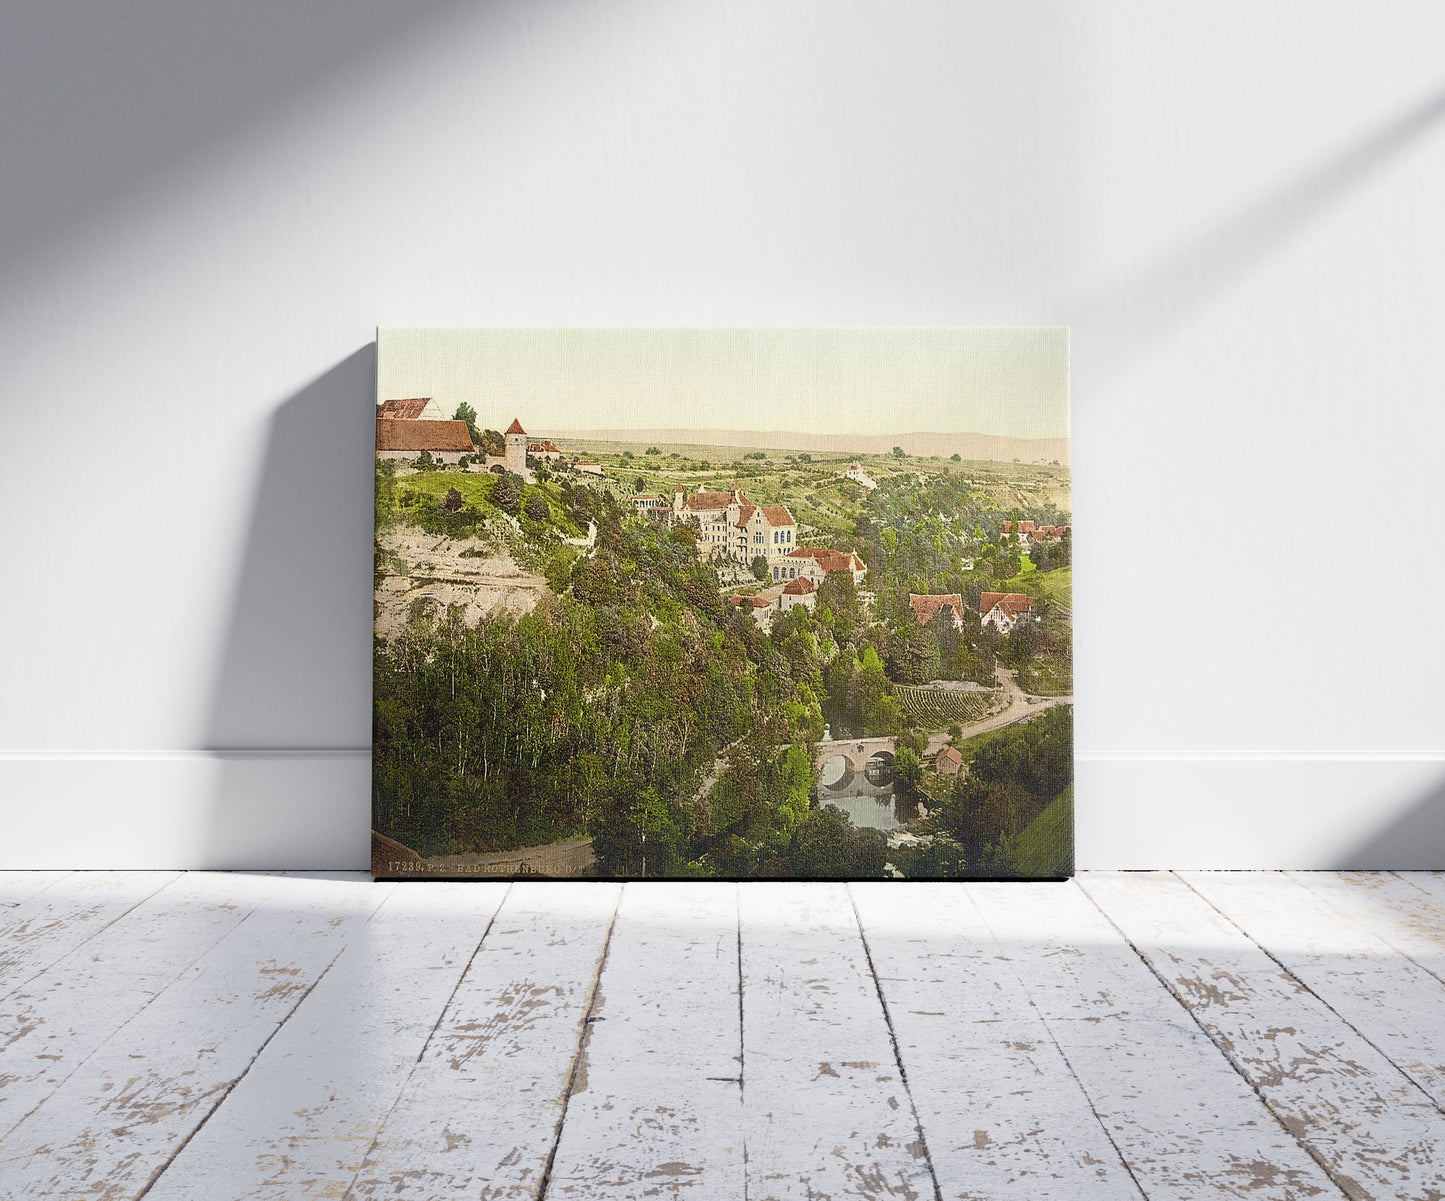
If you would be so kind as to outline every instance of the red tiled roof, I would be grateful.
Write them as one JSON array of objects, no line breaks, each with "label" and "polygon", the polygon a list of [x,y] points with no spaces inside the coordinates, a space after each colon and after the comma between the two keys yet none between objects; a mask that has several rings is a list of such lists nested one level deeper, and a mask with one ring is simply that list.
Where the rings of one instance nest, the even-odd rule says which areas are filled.
[{"label": "red tiled roof", "polygon": [[961,617],[964,607],[960,594],[948,594],[926,595],[910,594],[909,603],[920,625],[927,625],[945,605],[951,606],[957,616]]},{"label": "red tiled roof", "polygon": [[1032,533],[1035,529],[1035,524],[1033,521],[1023,520],[1019,522],[1019,532],[1027,534]]},{"label": "red tiled roof", "polygon": [[504,434],[506,435],[523,434],[526,432],[520,424],[519,419],[515,418]]},{"label": "red tiled roof", "polygon": [[787,557],[814,559],[825,573],[847,570],[854,571],[863,569],[863,564],[855,554],[839,552],[828,548],[806,547],[790,552]]},{"label": "red tiled roof", "polygon": [[1034,598],[1020,594],[1005,594],[986,592],[980,598],[979,611],[981,616],[985,616],[997,607],[1010,617],[1016,617],[1021,613],[1031,611],[1035,606]]},{"label": "red tiled roof", "polygon": [[950,763],[956,766],[961,766],[963,761],[963,756],[956,748],[950,747],[945,747],[937,755],[935,761],[935,767],[944,763]]},{"label": "red tiled roof", "polygon": [[474,449],[466,423],[462,421],[398,420],[379,418],[376,424],[376,451],[430,451],[471,453]]},{"label": "red tiled roof", "polygon": [[754,506],[745,503],[741,506],[739,518],[737,524],[740,527],[746,526],[753,514],[756,510]]},{"label": "red tiled roof", "polygon": [[559,453],[558,448],[551,440],[535,442],[529,442],[528,451],[538,451],[550,453]]},{"label": "red tiled roof", "polygon": [[731,501],[731,494],[726,492],[699,492],[686,499],[685,507],[694,510],[722,509],[727,507]]},{"label": "red tiled roof", "polygon": [[816,586],[812,581],[805,578],[798,578],[789,582],[783,589],[784,593],[792,595],[807,595],[816,591]]},{"label": "red tiled roof", "polygon": [[411,420],[418,419],[425,408],[432,398],[428,397],[401,399],[388,399],[379,407],[377,415],[379,419],[402,419]]},{"label": "red tiled roof", "polygon": [[786,506],[764,506],[762,511],[769,522],[773,527],[781,527],[794,525],[795,521]]}]

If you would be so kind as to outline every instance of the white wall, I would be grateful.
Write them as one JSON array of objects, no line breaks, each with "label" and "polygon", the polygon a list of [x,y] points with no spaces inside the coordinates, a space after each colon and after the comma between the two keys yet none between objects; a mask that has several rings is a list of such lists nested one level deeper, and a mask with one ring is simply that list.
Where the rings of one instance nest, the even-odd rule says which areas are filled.
[{"label": "white wall", "polygon": [[1445,866],[1445,736],[1439,718],[1442,649],[1433,611],[1445,581],[1438,541],[1445,176],[1445,11],[1433,3],[1092,2],[524,0],[518,3],[135,0],[120,6],[11,5],[0,50],[0,381],[5,418],[0,489],[0,794],[3,866],[362,866],[366,860],[372,331],[377,323],[1071,323],[1074,364],[1081,866]]}]

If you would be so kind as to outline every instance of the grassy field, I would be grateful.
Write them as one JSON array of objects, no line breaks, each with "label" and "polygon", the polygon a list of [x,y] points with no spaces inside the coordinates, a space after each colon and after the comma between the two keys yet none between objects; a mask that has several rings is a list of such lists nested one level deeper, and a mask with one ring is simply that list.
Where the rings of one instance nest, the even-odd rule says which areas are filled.
[{"label": "grassy field", "polygon": [[1064,567],[1048,572],[1039,572],[1025,556],[1021,572],[1011,579],[999,583],[990,591],[1015,592],[1052,599],[1067,607],[1071,606],[1072,584],[1072,567]]},{"label": "grassy field", "polygon": [[[499,477],[487,473],[444,470],[422,472],[395,479],[395,493],[399,503],[407,491],[418,494],[434,505],[442,499],[453,487],[462,495],[464,504],[475,505],[485,513],[501,513],[493,504],[492,495]],[[551,513],[550,520],[565,537],[578,537],[587,531],[578,529],[565,515],[559,489],[551,484],[523,485],[522,504],[534,493],[539,493],[547,500]]]},{"label": "grassy field", "polygon": [[1074,866],[1073,831],[1073,785],[1069,784],[1020,834],[1014,856],[1015,867],[1022,875],[1043,878],[1056,878],[1072,875]]}]

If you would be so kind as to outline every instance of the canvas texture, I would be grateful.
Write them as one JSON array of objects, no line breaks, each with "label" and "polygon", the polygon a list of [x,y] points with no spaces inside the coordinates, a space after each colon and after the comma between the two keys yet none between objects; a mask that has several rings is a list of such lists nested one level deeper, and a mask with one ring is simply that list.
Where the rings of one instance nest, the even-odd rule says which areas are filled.
[{"label": "canvas texture", "polygon": [[1067,329],[1057,327],[541,328],[393,327],[377,333],[372,871],[377,878],[1051,879],[1073,874],[1072,523]]}]

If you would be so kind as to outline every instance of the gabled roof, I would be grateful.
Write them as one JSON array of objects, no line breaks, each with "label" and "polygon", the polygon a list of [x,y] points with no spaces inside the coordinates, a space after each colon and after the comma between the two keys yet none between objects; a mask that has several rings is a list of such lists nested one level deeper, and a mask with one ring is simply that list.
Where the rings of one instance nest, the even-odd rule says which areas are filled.
[{"label": "gabled roof", "polygon": [[791,513],[786,506],[764,506],[762,512],[772,527],[778,527],[793,526],[795,522]]},{"label": "gabled roof", "polygon": [[997,607],[1011,618],[1034,609],[1035,603],[1034,598],[1020,594],[1006,594],[986,592],[980,598],[979,611],[984,617]]},{"label": "gabled roof", "polygon": [[519,419],[515,418],[504,434],[506,435],[525,434],[526,432],[520,424]]},{"label": "gabled roof", "polygon": [[550,453],[559,453],[558,449],[553,441],[545,440],[544,441],[530,442],[528,446],[529,451],[540,451]]},{"label": "gabled roof", "polygon": [[428,397],[418,398],[388,399],[379,408],[377,413],[378,419],[400,419],[413,420],[418,419],[432,398]]},{"label": "gabled roof", "polygon": [[956,616],[961,617],[964,608],[961,594],[940,594],[928,595],[910,594],[909,603],[920,625],[927,625],[945,605],[952,608]]},{"label": "gabled roof", "polygon": [[949,763],[957,766],[961,766],[963,761],[963,756],[956,748],[950,747],[946,747],[937,753],[935,761],[935,767],[944,763]]},{"label": "gabled roof", "polygon": [[783,589],[784,593],[792,595],[807,595],[816,591],[816,585],[806,578],[797,578],[789,582]]},{"label": "gabled roof", "polygon": [[379,418],[376,424],[376,451],[429,451],[470,453],[474,450],[467,424],[463,421],[407,420],[394,420]]},{"label": "gabled roof", "polygon": [[861,560],[853,553],[846,553],[827,548],[805,547],[793,551],[784,557],[814,559],[825,573],[847,570],[852,571],[863,570],[864,566]]}]

